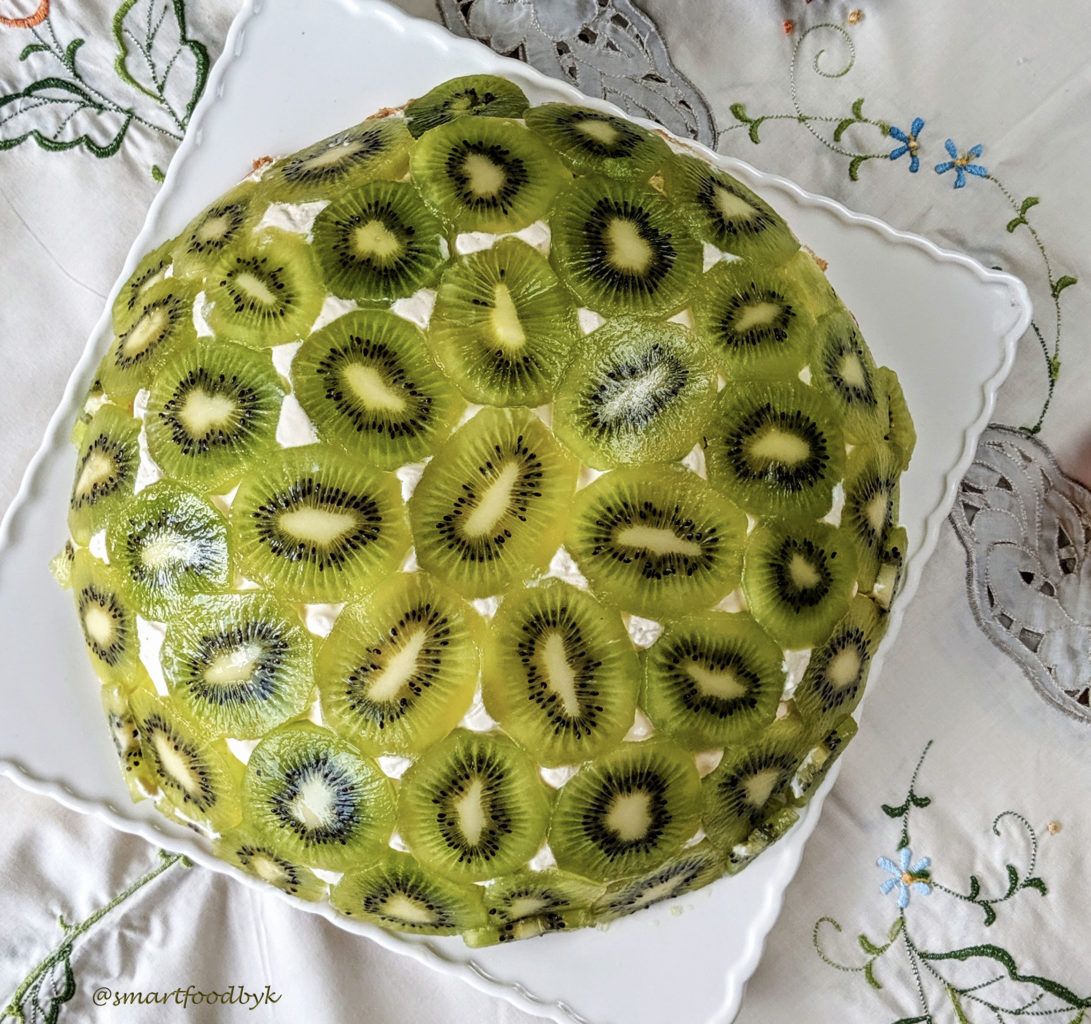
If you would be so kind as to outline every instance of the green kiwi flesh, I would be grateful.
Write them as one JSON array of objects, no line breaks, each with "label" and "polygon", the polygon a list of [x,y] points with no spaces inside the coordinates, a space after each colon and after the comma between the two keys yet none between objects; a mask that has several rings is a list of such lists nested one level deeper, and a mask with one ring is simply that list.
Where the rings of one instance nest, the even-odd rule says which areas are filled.
[{"label": "green kiwi flesh", "polygon": [[123,683],[141,670],[136,610],[124,589],[123,581],[116,568],[102,562],[85,549],[79,549],[74,555],[71,573],[71,587],[88,654],[98,676],[105,683]]},{"label": "green kiwi flesh", "polygon": [[527,111],[528,99],[520,88],[508,80],[493,75],[468,75],[443,82],[422,96],[412,100],[406,106],[406,122],[412,137],[418,138],[431,129],[463,116],[519,118]]},{"label": "green kiwi flesh", "polygon": [[706,839],[693,846],[686,848],[663,864],[635,878],[612,883],[595,908],[599,921],[608,921],[631,914],[660,902],[687,894],[714,881],[724,873],[724,860],[718,850]]},{"label": "green kiwi flesh", "polygon": [[69,502],[68,524],[72,537],[77,543],[86,544],[94,534],[104,526],[113,513],[118,512],[131,500],[134,493],[139,462],[139,444],[140,422],[116,405],[103,404],[85,427],[77,451],[76,470]]},{"label": "green kiwi flesh", "polygon": [[858,582],[861,592],[870,591],[874,585],[892,531],[897,523],[899,500],[899,470],[898,457],[887,444],[880,442],[874,445],[860,445],[854,448],[847,460],[844,485],[845,499],[841,515],[842,527],[849,532],[856,546],[858,566]]},{"label": "green kiwi flesh", "polygon": [[214,840],[212,848],[214,855],[290,895],[311,902],[321,901],[327,895],[328,885],[309,869],[276,853],[270,845],[258,839],[244,825]]},{"label": "green kiwi flesh", "polygon": [[606,886],[553,868],[538,871],[520,870],[489,884],[485,890],[486,924],[465,934],[467,945],[477,947],[509,942],[552,932],[560,932],[592,924],[595,919],[592,907],[605,895]]}]

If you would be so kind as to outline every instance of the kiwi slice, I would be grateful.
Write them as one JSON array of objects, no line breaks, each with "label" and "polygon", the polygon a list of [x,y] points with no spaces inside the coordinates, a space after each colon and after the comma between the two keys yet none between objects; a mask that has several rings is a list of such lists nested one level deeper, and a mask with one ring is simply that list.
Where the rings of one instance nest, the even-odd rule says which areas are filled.
[{"label": "kiwi slice", "polygon": [[85,645],[96,674],[105,683],[121,683],[139,671],[141,667],[135,608],[123,589],[122,580],[115,568],[102,562],[85,549],[79,549],[74,556],[71,575],[72,590],[83,633]]},{"label": "kiwi slice", "polygon": [[77,452],[76,469],[69,505],[68,524],[72,537],[78,544],[87,544],[93,534],[102,528],[110,516],[125,506],[132,497],[140,461],[139,444],[140,422],[117,406],[107,404],[101,406],[86,426]]},{"label": "kiwi slice", "polygon": [[917,434],[905,400],[901,385],[895,372],[887,367],[880,367],[877,372],[879,380],[887,398],[888,414],[888,424],[884,437],[898,457],[900,471],[908,469],[917,439]]},{"label": "kiwi slice", "polygon": [[899,469],[897,456],[884,442],[873,445],[861,445],[854,448],[847,460],[844,485],[845,500],[841,515],[841,527],[850,533],[856,546],[858,566],[858,582],[860,590],[866,592],[874,585],[890,534],[897,522],[899,498]]},{"label": "kiwi slice", "polygon": [[172,350],[187,347],[195,340],[196,332],[193,320],[193,309],[196,293],[191,285],[173,277],[150,286],[140,294],[128,325],[113,341],[99,369],[99,382],[110,399],[121,406],[128,406],[141,388],[148,387],[155,378],[164,359]]},{"label": "kiwi slice", "polygon": [[541,871],[518,871],[492,882],[485,890],[486,924],[463,935],[468,946],[478,947],[508,942],[552,932],[569,930],[594,923],[592,907],[607,892],[604,885],[552,868]]},{"label": "kiwi slice", "polygon": [[904,572],[908,546],[908,536],[904,527],[898,525],[889,532],[879,564],[875,581],[869,593],[884,613],[889,611],[892,604],[904,584]]},{"label": "kiwi slice", "polygon": [[794,703],[804,721],[816,732],[827,732],[836,721],[854,710],[862,696],[873,656],[884,631],[877,605],[867,596],[856,596],[849,605],[848,610],[825,641],[814,649],[803,677],[793,694]]},{"label": "kiwi slice", "polygon": [[710,842],[705,840],[684,850],[661,865],[635,878],[612,883],[604,896],[596,906],[596,920],[601,923],[631,914],[660,902],[692,892],[714,881],[725,873],[723,856]]},{"label": "kiwi slice", "polygon": [[248,462],[273,446],[285,389],[268,353],[220,340],[203,339],[178,351],[164,363],[150,389],[145,420],[149,453],[166,476],[210,493],[225,491],[239,481]]},{"label": "kiwi slice", "polygon": [[809,801],[836,761],[840,757],[849,741],[857,734],[858,726],[854,719],[847,715],[835,723],[821,740],[811,750],[800,766],[791,783],[791,792],[794,803],[801,806]]},{"label": "kiwi slice", "polygon": [[164,479],[144,489],[110,521],[107,530],[107,549],[110,562],[117,566],[131,599],[139,612],[152,619],[165,621],[184,603],[196,595],[221,591],[227,587],[231,570],[227,539],[227,524],[222,514],[205,499]]},{"label": "kiwi slice", "polygon": [[[130,705],[131,686],[128,682],[103,684],[101,698],[114,746],[131,799],[135,802],[158,796],[159,786],[151,764],[151,760],[143,744],[139,725]],[[152,685],[145,672],[146,692],[152,692]]]},{"label": "kiwi slice", "polygon": [[546,103],[530,109],[525,118],[527,126],[540,134],[568,167],[578,174],[601,174],[618,178],[647,180],[670,159],[670,151],[663,139],[626,119],[591,108],[558,103]]},{"label": "kiwi slice", "polygon": [[479,641],[484,628],[477,613],[447,588],[424,573],[395,574],[364,599],[343,609],[318,653],[317,673],[324,719],[369,754],[415,754],[448,733],[466,713],[472,701],[480,670]]},{"label": "kiwi slice", "polygon": [[402,177],[408,167],[408,155],[412,140],[404,118],[391,116],[372,118],[320,141],[276,162],[267,169],[261,179],[261,187],[271,201],[297,203],[312,200],[327,200],[336,192],[382,178],[396,179]]},{"label": "kiwi slice", "polygon": [[535,855],[544,840],[550,812],[550,797],[533,761],[508,738],[500,734],[479,733],[459,729],[428,749],[406,772],[401,781],[398,824],[400,834],[423,865],[455,881],[478,881],[512,872]]},{"label": "kiwi slice", "polygon": [[280,855],[268,844],[258,839],[245,827],[239,827],[215,840],[212,847],[214,856],[231,864],[295,897],[312,902],[323,901],[328,889],[327,884],[306,867]]},{"label": "kiwi slice", "polygon": [[432,283],[446,254],[440,223],[427,207],[412,184],[407,182],[374,181],[342,194],[322,210],[313,223],[313,246],[327,286],[334,295],[367,303],[389,303]]},{"label": "kiwi slice", "polygon": [[216,743],[195,723],[189,721],[177,706],[144,689],[139,689],[130,696],[130,706],[146,759],[161,795],[160,808],[168,813],[173,810],[182,822],[205,826],[221,832],[238,825],[242,812],[240,800],[242,765],[222,743]]},{"label": "kiwi slice", "polygon": [[452,436],[426,467],[409,501],[409,514],[419,565],[470,598],[495,594],[545,569],[561,541],[579,466],[563,452],[542,422],[531,411],[484,408]]},{"label": "kiwi slice", "polygon": [[834,486],[841,480],[845,462],[844,442],[836,412],[821,393],[801,382],[748,381],[745,387],[725,388],[719,396],[714,421],[716,425],[705,442],[709,480],[746,511],[759,516],[811,519],[824,515],[832,506]]},{"label": "kiwi slice", "polygon": [[173,252],[174,274],[178,277],[202,280],[228,252],[244,240],[261,219],[268,204],[255,181],[245,181],[213,203],[192,220],[177,238]]},{"label": "kiwi slice", "polygon": [[702,823],[711,841],[724,853],[745,840],[752,831],[762,825],[791,800],[791,785],[796,773],[810,749],[806,731],[793,720],[779,720],[748,746],[728,749],[716,769],[702,780]]},{"label": "kiwi slice", "polygon": [[700,782],[692,756],[665,740],[657,739],[636,743],[626,743],[581,768],[559,791],[549,834],[549,843],[560,868],[600,881],[622,878],[654,869],[678,851],[697,829]]},{"label": "kiwi slice", "polygon": [[326,445],[311,445],[276,452],[245,475],[231,507],[231,541],[243,575],[277,589],[282,596],[301,601],[344,601],[374,586],[374,581],[397,567],[410,545],[397,478],[358,462]]},{"label": "kiwi slice", "polygon": [[888,397],[878,377],[877,367],[852,315],[846,309],[824,315],[818,322],[815,347],[810,359],[811,383],[828,397],[834,407],[841,415],[845,440],[853,444],[881,440],[887,432],[889,421]]},{"label": "kiwi slice", "polygon": [[558,580],[546,580],[541,586],[512,592],[505,597],[491,623],[491,642],[481,691],[487,712],[543,765],[553,767],[586,761],[619,744],[634,722],[639,672],[638,662],[620,613],[597,602],[590,594]]},{"label": "kiwi slice", "polygon": [[556,381],[579,334],[576,307],[551,268],[547,259],[524,241],[505,237],[491,248],[455,259],[443,271],[429,327],[429,338],[436,356],[468,399],[482,404],[536,406],[549,401]]},{"label": "kiwi slice", "polygon": [[322,439],[339,445],[367,463],[383,468],[392,468],[427,457],[450,432],[466,404],[433,362],[422,332],[416,326],[386,310],[351,311],[307,337],[291,364],[294,394]]},{"label": "kiwi slice", "polygon": [[816,328],[797,283],[780,269],[738,261],[718,264],[704,274],[694,300],[694,319],[697,330],[711,351],[719,369],[727,378],[745,378],[753,376],[794,376],[807,362],[814,344]]},{"label": "kiwi slice", "polygon": [[257,592],[219,595],[195,599],[187,607],[185,616],[175,616],[168,625],[160,657],[167,686],[177,703],[211,735],[247,739],[258,738],[275,726],[302,713],[312,699],[314,688],[314,641],[293,608],[282,604],[272,594]]},{"label": "kiwi slice", "polygon": [[307,333],[317,317],[325,297],[312,247],[298,235],[271,227],[229,250],[221,262],[207,275],[204,314],[214,334],[257,347],[270,347],[294,341]]},{"label": "kiwi slice", "polygon": [[687,749],[700,750],[744,742],[773,721],[786,680],[782,650],[746,612],[732,613],[710,612],[671,624],[645,654],[641,707],[659,730]]},{"label": "kiwi slice", "polygon": [[680,459],[701,440],[715,400],[717,380],[714,364],[692,333],[681,325],[629,317],[615,317],[586,337],[560,379],[553,411],[553,425],[558,438],[586,464],[601,469],[634,463],[665,462]]},{"label": "kiwi slice", "polygon": [[436,877],[407,853],[388,851],[376,863],[346,873],[333,889],[330,898],[334,907],[346,916],[374,923],[383,927],[422,935],[449,935],[480,927],[486,918],[480,887]]},{"label": "kiwi slice", "polygon": [[583,304],[605,315],[627,313],[668,316],[684,307],[701,274],[702,246],[680,222],[669,200],[648,185],[589,176],[558,193],[549,217],[552,236],[551,259],[562,281]]},{"label": "kiwi slice", "polygon": [[673,201],[680,216],[691,225],[698,237],[719,249],[741,258],[752,264],[775,265],[784,264],[799,248],[799,243],[784,220],[762,199],[730,174],[692,156],[674,155],[662,169],[666,193]]},{"label": "kiwi slice", "polygon": [[415,139],[431,129],[464,116],[521,118],[527,110],[528,99],[520,88],[506,79],[490,75],[467,75],[447,80],[420,97],[410,101],[405,108],[407,127]]},{"label": "kiwi slice", "polygon": [[373,861],[377,852],[385,847],[392,833],[395,819],[395,797],[392,783],[372,759],[362,754],[350,742],[313,723],[296,721],[275,728],[252,751],[244,778],[243,805],[258,838],[269,844],[274,853],[310,867],[344,871]]},{"label": "kiwi slice", "polygon": [[822,643],[847,610],[855,581],[857,565],[854,545],[848,533],[826,523],[769,521],[756,527],[747,539],[742,578],[742,584],[748,607],[754,618],[777,642],[788,648],[803,648]]},{"label": "kiwi slice", "polygon": [[569,175],[546,142],[517,122],[508,118],[467,116],[437,126],[416,141],[409,158],[413,181],[427,202],[458,232],[479,231],[502,233],[518,231],[544,216],[559,187]]},{"label": "kiwi slice", "polygon": [[735,875],[778,840],[783,837],[799,818],[799,814],[794,807],[785,807],[772,814],[745,837],[726,851],[725,866],[727,875]]},{"label": "kiwi slice", "polygon": [[738,585],[742,547],[747,527],[746,516],[698,476],[678,465],[621,469],[605,474],[576,494],[566,544],[594,591],[604,600],[635,614],[668,620],[715,604]]},{"label": "kiwi slice", "polygon": [[171,239],[143,256],[130,276],[122,286],[112,305],[112,321],[115,334],[123,334],[131,324],[134,316],[138,315],[142,300],[148,289],[164,280],[168,269],[172,266],[175,240]]}]

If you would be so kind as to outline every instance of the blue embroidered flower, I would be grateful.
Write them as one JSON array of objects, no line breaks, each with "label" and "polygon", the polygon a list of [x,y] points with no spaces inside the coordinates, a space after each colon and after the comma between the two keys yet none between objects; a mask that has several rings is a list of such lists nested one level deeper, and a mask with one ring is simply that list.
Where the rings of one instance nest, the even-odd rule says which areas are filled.
[{"label": "blue embroidered flower", "polygon": [[917,117],[913,121],[908,134],[893,126],[889,126],[889,135],[904,144],[890,151],[889,158],[895,160],[908,153],[910,157],[909,169],[912,174],[918,171],[920,162],[918,154],[919,145],[918,138],[925,124],[923,118]]},{"label": "blue embroidered flower", "polygon": [[954,168],[956,175],[955,188],[963,188],[966,182],[965,174],[969,173],[976,176],[987,177],[988,173],[985,167],[972,163],[971,160],[981,156],[984,147],[980,144],[976,145],[960,157],[957,148],[951,139],[946,139],[945,148],[952,159],[936,165],[935,170],[939,175]]},{"label": "blue embroidered flower", "polygon": [[877,866],[889,872],[893,877],[882,882],[879,888],[882,894],[886,895],[897,887],[898,893],[898,907],[903,910],[908,906],[911,891],[924,895],[931,894],[930,875],[928,869],[931,864],[930,858],[924,857],[911,865],[912,853],[910,847],[904,847],[898,851],[899,861],[898,865],[886,857],[877,858]]}]

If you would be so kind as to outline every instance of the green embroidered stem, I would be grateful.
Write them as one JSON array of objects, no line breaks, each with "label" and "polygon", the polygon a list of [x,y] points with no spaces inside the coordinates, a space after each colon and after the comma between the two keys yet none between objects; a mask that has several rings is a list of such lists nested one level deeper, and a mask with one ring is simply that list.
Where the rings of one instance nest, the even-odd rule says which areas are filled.
[{"label": "green embroidered stem", "polygon": [[910,812],[913,807],[925,808],[931,804],[931,798],[919,796],[915,791],[915,785],[923,763],[933,741],[928,741],[921,755],[911,778],[909,790],[905,801],[896,807],[885,804],[881,805],[883,811],[889,817],[902,820],[902,829],[899,841],[899,849],[910,846],[910,837],[908,824]]},{"label": "green embroidered stem", "polygon": [[72,998],[75,993],[75,983],[70,961],[75,941],[88,932],[107,915],[180,861],[187,868],[192,863],[182,854],[168,854],[160,849],[158,853],[160,863],[80,923],[72,926],[59,916],[58,921],[64,935],[63,941],[44,958],[21,983],[0,1015],[0,1020],[10,1017],[21,1022],[27,1021],[22,1005],[27,996],[43,981],[47,973],[62,962],[65,966],[65,985],[62,992],[52,998],[47,1017],[48,1024],[53,1024],[62,1004]]},{"label": "green embroidered stem", "polygon": [[888,932],[889,941],[879,946],[862,933],[857,938],[858,943],[863,951],[869,955],[869,959],[862,965],[853,965],[843,964],[831,957],[822,947],[820,935],[821,925],[830,924],[839,932],[843,931],[841,924],[831,917],[824,917],[817,921],[812,933],[812,943],[819,957],[830,966],[847,973],[863,973],[870,986],[878,991],[883,987],[874,974],[873,964],[891,948],[900,933],[904,923],[901,917],[895,920]]}]

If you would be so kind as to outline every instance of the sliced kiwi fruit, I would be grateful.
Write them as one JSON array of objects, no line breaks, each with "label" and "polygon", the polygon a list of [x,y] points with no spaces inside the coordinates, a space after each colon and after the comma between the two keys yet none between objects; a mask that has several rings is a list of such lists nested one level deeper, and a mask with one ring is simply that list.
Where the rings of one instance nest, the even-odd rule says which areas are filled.
[{"label": "sliced kiwi fruit", "polygon": [[596,920],[608,921],[631,914],[660,902],[692,892],[714,881],[724,874],[724,858],[711,842],[705,840],[684,849],[666,862],[635,878],[611,883],[604,897],[596,904]]},{"label": "sliced kiwi fruit", "polygon": [[178,812],[174,816],[187,823],[204,826],[220,832],[234,827],[241,819],[241,781],[243,766],[222,743],[215,742],[195,723],[188,720],[177,706],[144,689],[139,689],[131,694],[130,705],[147,762],[159,790],[161,810]]},{"label": "sliced kiwi fruit", "polygon": [[478,886],[437,877],[408,853],[388,851],[374,863],[347,872],[332,890],[330,899],[334,907],[347,916],[404,932],[426,935],[450,935],[481,927],[486,917],[481,890]]},{"label": "sliced kiwi fruit", "polygon": [[880,441],[886,434],[889,422],[888,397],[879,379],[876,365],[852,315],[846,309],[824,315],[818,322],[815,347],[810,359],[811,383],[826,394],[835,408],[841,414],[845,440],[852,444]]},{"label": "sliced kiwi fruit", "polygon": [[781,808],[773,813],[746,836],[728,849],[725,855],[725,867],[727,875],[735,875],[778,840],[783,837],[799,818],[799,813],[793,806]]},{"label": "sliced kiwi fruit", "polygon": [[504,237],[493,247],[452,260],[443,271],[428,331],[429,340],[438,359],[468,399],[482,404],[536,406],[549,401],[557,379],[579,335],[576,307],[544,256],[520,239]]},{"label": "sliced kiwi fruit", "polygon": [[446,254],[440,224],[410,182],[375,181],[349,191],[336,198],[317,215],[313,229],[313,246],[326,285],[333,294],[368,304],[387,304],[432,283]]},{"label": "sliced kiwi fruit", "polygon": [[889,611],[892,604],[904,584],[904,571],[908,548],[908,536],[904,527],[898,526],[889,532],[879,564],[875,580],[870,594],[884,613]]},{"label": "sliced kiwi fruit", "polygon": [[561,541],[579,466],[565,454],[544,425],[531,411],[484,408],[450,438],[426,467],[409,501],[409,515],[419,565],[470,598],[495,594],[545,569]]},{"label": "sliced kiwi fruit", "polygon": [[398,831],[420,862],[440,874],[458,881],[479,881],[511,872],[533,858],[545,838],[550,812],[550,797],[533,761],[508,738],[500,734],[456,730],[431,747],[404,774],[400,786]]},{"label": "sliced kiwi fruit", "polygon": [[579,174],[603,174],[610,177],[647,180],[670,160],[670,150],[663,139],[627,119],[587,107],[558,103],[548,103],[531,108],[526,115],[526,124],[544,138],[570,169]]},{"label": "sliced kiwi fruit", "polygon": [[641,616],[669,619],[715,605],[738,584],[741,554],[747,526],[746,516],[697,475],[677,465],[621,469],[605,474],[577,493],[572,509],[566,545],[595,592],[605,601]]},{"label": "sliced kiwi fruit", "polygon": [[587,336],[559,380],[553,412],[553,427],[560,440],[585,463],[600,470],[633,463],[668,462],[681,458],[701,440],[715,400],[717,379],[714,364],[692,333],[680,324],[617,316]]},{"label": "sliced kiwi fruit", "polygon": [[486,924],[463,935],[468,946],[477,947],[509,942],[548,933],[570,930],[593,923],[592,906],[605,895],[606,886],[550,867],[542,871],[518,871],[490,883],[485,890]]},{"label": "sliced kiwi fruit", "polygon": [[834,723],[822,738],[810,751],[798,769],[791,783],[791,792],[794,803],[801,807],[809,801],[847,745],[858,731],[858,725],[852,717],[845,715]]},{"label": "sliced kiwi fruit", "polygon": [[243,805],[256,835],[282,857],[317,869],[347,870],[369,864],[388,843],[396,816],[394,787],[375,762],[333,732],[312,723],[296,721],[280,726],[267,734],[251,753],[244,778]]},{"label": "sliced kiwi fruit", "polygon": [[804,722],[816,732],[825,733],[840,719],[853,711],[862,697],[872,659],[884,632],[879,610],[871,599],[861,595],[852,600],[846,613],[834,627],[828,638],[813,650],[803,677],[793,693],[793,701]]},{"label": "sliced kiwi fruit", "polygon": [[253,592],[217,595],[195,599],[187,606],[186,615],[174,617],[167,627],[160,659],[169,691],[179,705],[211,735],[247,739],[258,739],[273,727],[302,713],[313,698],[315,644],[295,610],[268,593]]},{"label": "sliced kiwi fruit", "polygon": [[174,274],[178,277],[202,280],[222,258],[247,237],[260,221],[268,204],[255,181],[245,181],[216,201],[195,217],[176,239],[173,252]]},{"label": "sliced kiwi fruit", "polygon": [[794,376],[808,361],[815,341],[816,327],[798,283],[781,269],[737,261],[728,263],[719,263],[702,276],[693,304],[696,329],[712,353],[718,368],[728,379],[743,379],[754,376]]},{"label": "sliced kiwi fruit", "polygon": [[826,523],[768,521],[755,528],[747,538],[742,577],[742,586],[749,610],[760,625],[779,643],[788,648],[811,647],[824,641],[847,610],[855,582],[857,565],[854,545],[848,533]]},{"label": "sliced kiwi fruit", "polygon": [[381,468],[392,468],[427,457],[450,432],[466,404],[434,363],[421,331],[413,324],[385,310],[358,310],[346,313],[306,338],[293,360],[291,371],[295,396],[322,439],[342,447],[365,462]]},{"label": "sliced kiwi fruit", "polygon": [[215,335],[257,347],[270,347],[294,341],[308,333],[320,310],[325,296],[314,257],[314,248],[298,235],[275,228],[269,228],[228,251],[206,278],[206,302],[203,313]]},{"label": "sliced kiwi fruit", "polygon": [[670,625],[645,654],[641,706],[656,728],[687,749],[700,750],[745,742],[774,720],[786,679],[782,650],[747,613],[711,612],[688,617]]},{"label": "sliced kiwi fruit", "polygon": [[541,586],[510,592],[503,600],[491,624],[482,694],[487,712],[541,764],[552,767],[586,761],[619,744],[634,722],[639,669],[634,649],[619,613],[595,600],[589,593],[558,580],[547,580]]},{"label": "sliced kiwi fruit", "polygon": [[884,442],[873,445],[861,445],[854,448],[847,460],[844,485],[845,499],[841,515],[841,526],[851,534],[857,550],[859,588],[866,593],[874,585],[890,534],[897,522],[899,499],[899,470],[897,456]]},{"label": "sliced kiwi fruit", "polygon": [[139,444],[140,422],[118,406],[106,404],[101,406],[86,426],[77,451],[76,470],[69,503],[68,524],[72,537],[78,544],[87,544],[93,534],[102,528],[111,515],[124,507],[134,494],[136,477],[140,462]]},{"label": "sliced kiwi fruit", "polygon": [[231,570],[227,539],[227,524],[223,515],[205,498],[163,479],[144,489],[110,521],[107,530],[107,550],[111,564],[116,565],[131,599],[139,612],[153,620],[165,620],[195,595],[223,591],[229,582]]},{"label": "sliced kiwi fruit", "polygon": [[560,277],[581,303],[605,315],[623,313],[669,316],[684,307],[701,275],[702,246],[679,220],[669,201],[650,186],[589,175],[559,193],[550,212],[551,260]]},{"label": "sliced kiwi fruit", "polygon": [[692,755],[663,739],[626,743],[582,767],[559,791],[549,833],[549,844],[560,868],[602,882],[652,870],[681,849],[697,828],[700,782]]},{"label": "sliced kiwi fruit", "polygon": [[470,708],[480,671],[479,645],[485,628],[477,613],[449,589],[423,572],[393,575],[367,597],[344,607],[322,645],[316,667],[325,721],[369,754],[409,754],[419,752],[448,733]]},{"label": "sliced kiwi fruit", "polygon": [[289,895],[312,902],[322,901],[328,893],[328,885],[308,868],[277,853],[271,845],[258,839],[247,826],[241,826],[214,840],[212,849],[215,856],[278,888]]},{"label": "sliced kiwi fruit", "polygon": [[189,284],[173,277],[147,287],[136,300],[132,316],[124,330],[115,337],[99,369],[99,382],[110,399],[118,405],[128,407],[139,390],[150,385],[167,355],[173,350],[189,346],[197,337],[192,314],[197,291]]},{"label": "sliced kiwi fruit", "polygon": [[827,264],[809,249],[803,248],[792,256],[782,267],[783,274],[794,282],[800,296],[811,315],[816,321],[828,314],[844,309],[844,305],[838,296],[825,272]]},{"label": "sliced kiwi fruit", "polygon": [[231,537],[242,574],[277,590],[283,597],[303,601],[345,601],[371,588],[375,581],[398,566],[409,547],[409,537],[397,478],[354,460],[328,445],[311,445],[278,451],[250,470],[241,483],[231,507]]},{"label": "sliced kiwi fruit", "polygon": [[420,97],[412,100],[405,106],[406,125],[415,139],[431,129],[464,116],[521,118],[527,110],[528,99],[520,88],[506,79],[490,75],[467,75],[445,81]]},{"label": "sliced kiwi fruit", "polygon": [[702,780],[702,824],[711,841],[724,853],[745,839],[791,800],[791,782],[810,749],[807,732],[793,720],[779,720],[747,746],[729,748],[718,766]]},{"label": "sliced kiwi fruit", "polygon": [[723,389],[718,399],[714,422],[705,445],[709,480],[742,508],[753,515],[812,520],[825,514],[832,506],[834,486],[841,480],[845,462],[845,448],[838,417],[823,394],[801,382],[748,381],[745,387]]},{"label": "sliced kiwi fruit", "polygon": [[[159,785],[154,772],[151,761],[142,741],[140,727],[130,705],[130,697],[133,687],[128,679],[122,683],[104,683],[101,692],[101,698],[116,753],[131,799],[136,802],[155,797],[159,794]],[[136,672],[138,678],[142,672],[147,686],[140,687],[150,693],[153,688],[143,669]]]},{"label": "sliced kiwi fruit", "polygon": [[151,386],[145,417],[148,451],[165,476],[209,493],[224,492],[240,480],[247,463],[273,446],[285,389],[268,353],[220,340],[202,339],[178,351],[163,364]]},{"label": "sliced kiwi fruit", "polygon": [[124,590],[122,578],[114,567],[101,562],[86,549],[79,549],[74,555],[71,576],[72,591],[81,625],[86,649],[96,673],[104,683],[122,683],[139,671],[141,666],[135,607]]},{"label": "sliced kiwi fruit", "polygon": [[545,215],[554,196],[569,175],[546,142],[514,120],[508,118],[463,116],[431,129],[414,144],[410,157],[411,177],[425,199],[457,232],[478,231],[503,233],[521,230]]},{"label": "sliced kiwi fruit", "polygon": [[175,240],[171,239],[163,243],[155,249],[143,256],[130,276],[122,286],[112,305],[112,321],[115,334],[123,334],[131,324],[133,317],[139,314],[140,305],[147,290],[165,279],[168,269],[172,266]]},{"label": "sliced kiwi fruit", "polygon": [[271,201],[295,203],[329,198],[333,193],[382,178],[398,179],[405,173],[412,140],[404,118],[390,116],[372,118],[320,141],[274,163],[261,176],[261,189]]},{"label": "sliced kiwi fruit", "polygon": [[731,175],[696,158],[675,154],[662,169],[666,192],[673,201],[680,216],[690,223],[698,237],[719,249],[741,258],[752,264],[771,265],[784,264],[799,248],[799,243],[784,220],[762,199]]},{"label": "sliced kiwi fruit", "polygon": [[880,367],[877,372],[879,380],[886,395],[888,408],[888,424],[884,437],[898,457],[900,471],[908,469],[916,445],[917,435],[897,374],[887,367]]}]

